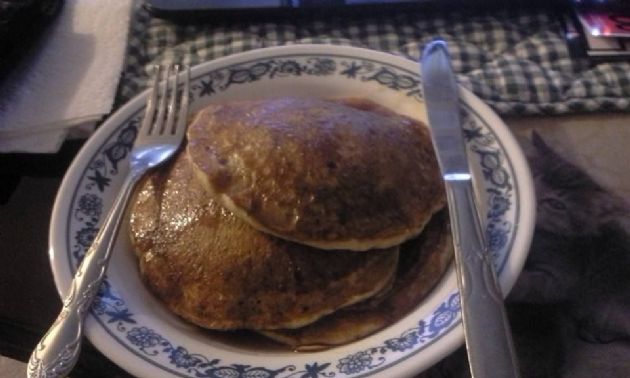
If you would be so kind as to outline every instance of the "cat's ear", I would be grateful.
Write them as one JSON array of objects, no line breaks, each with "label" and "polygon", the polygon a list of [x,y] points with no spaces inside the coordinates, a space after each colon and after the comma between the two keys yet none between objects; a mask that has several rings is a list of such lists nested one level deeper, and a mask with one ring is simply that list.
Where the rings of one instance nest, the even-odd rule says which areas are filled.
[{"label": "cat's ear", "polygon": [[515,134],[515,137],[525,156],[529,160],[537,156],[537,152],[535,147],[533,145],[532,141],[531,130],[525,134],[521,135],[519,134]]},{"label": "cat's ear", "polygon": [[549,156],[558,157],[558,156],[547,144],[543,139],[536,131],[532,131],[532,143],[538,152],[543,155]]}]

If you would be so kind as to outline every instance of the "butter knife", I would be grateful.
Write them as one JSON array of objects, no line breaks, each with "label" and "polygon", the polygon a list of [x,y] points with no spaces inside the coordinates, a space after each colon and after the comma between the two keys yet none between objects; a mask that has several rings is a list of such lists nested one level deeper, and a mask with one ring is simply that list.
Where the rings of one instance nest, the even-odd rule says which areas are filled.
[{"label": "butter knife", "polygon": [[452,68],[446,43],[438,39],[425,47],[421,61],[422,88],[428,116],[432,139],[445,185],[454,244],[456,269],[462,309],[462,317],[468,358],[472,377],[477,378],[499,378],[518,377],[519,373],[509,325],[505,311],[502,294],[498,283],[492,258],[488,250],[475,201],[472,183],[472,175],[469,167],[460,116],[459,88]]}]

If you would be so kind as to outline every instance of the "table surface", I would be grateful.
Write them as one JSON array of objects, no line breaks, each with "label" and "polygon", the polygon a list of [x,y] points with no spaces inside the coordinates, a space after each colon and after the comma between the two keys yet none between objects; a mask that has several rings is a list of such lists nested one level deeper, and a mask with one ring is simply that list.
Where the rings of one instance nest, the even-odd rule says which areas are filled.
[{"label": "table surface", "polygon": [[[67,142],[58,154],[51,156],[19,155],[0,155],[0,354],[21,361],[27,361],[33,348],[56,317],[61,307],[61,301],[55,286],[48,258],[48,233],[50,218],[55,197],[65,170],[80,147],[82,142]],[[86,341],[79,362],[73,376],[78,377],[125,377],[130,376],[106,358]]]},{"label": "table surface", "polygon": [[[51,156],[18,155],[0,155],[0,355],[27,362],[33,348],[58,314],[61,304],[53,279],[48,256],[48,237],[52,207],[64,173],[81,146],[81,141],[67,142],[59,153]],[[546,376],[586,377],[593,376],[630,377],[630,318],[610,319],[608,334],[588,339],[563,323],[568,317],[584,315],[576,312],[575,293],[586,294],[578,289],[572,296],[533,300],[518,282],[507,306],[524,377]],[[623,252],[630,257],[630,177],[627,166],[630,158],[630,114],[604,114],[549,117],[513,117],[504,119],[513,132],[520,138],[525,148],[531,148],[531,134],[533,130],[559,155],[598,184],[598,193],[625,202],[624,213],[616,216],[626,227],[619,246],[607,242],[600,254]],[[127,84],[129,97],[138,91],[130,85],[141,79],[144,65],[170,57],[168,49],[190,47],[198,59],[210,59],[233,52],[233,43],[276,43],[278,37],[292,37],[291,31],[299,27],[288,21],[283,24],[287,35],[280,35],[275,28],[257,28],[252,24],[243,35],[241,23],[232,28],[218,24],[221,38],[214,38],[214,29],[189,25],[181,28],[171,27],[149,19],[146,13],[138,10],[135,28],[130,33],[131,41],[137,44],[122,82]],[[347,27],[346,22],[314,23],[301,34],[317,37],[317,32],[332,26],[337,33],[370,48],[389,51],[388,46],[406,42],[404,38],[386,31],[394,30],[405,31],[418,24],[425,33],[449,34],[452,25],[447,23],[445,29],[431,18],[420,20],[417,14],[404,14],[393,23],[384,18],[380,29],[371,26],[357,35],[355,27],[365,25],[360,22]],[[496,42],[513,35],[514,25],[494,22],[490,31],[465,18],[460,26],[472,33],[461,33],[460,64],[471,70],[484,59],[477,57],[479,45],[495,52]],[[565,39],[548,39],[549,35],[534,27],[526,42],[508,39],[504,41],[507,49],[518,41],[522,48],[514,55],[535,53],[530,63],[545,62],[567,74],[576,69],[565,55]],[[129,377],[127,373],[106,358],[86,341],[72,377]],[[420,377],[467,377],[465,349],[461,347]],[[537,230],[528,261],[538,259],[541,253],[557,251],[544,249],[550,245],[566,244],[565,236]],[[621,88],[624,69],[593,72],[594,77],[606,77],[606,89],[616,83]],[[544,15],[529,18],[517,11],[513,21],[545,27],[554,20]],[[544,71],[528,71],[525,76],[544,98],[552,92],[541,91],[534,73],[545,75]],[[410,43],[402,53],[414,53],[419,35],[406,35]],[[586,273],[577,271],[559,284],[574,285]],[[520,84],[507,82],[499,75],[499,81],[487,95],[486,101],[493,98],[501,84]],[[630,290],[622,290],[621,302],[630,314]],[[626,266],[620,263],[621,272],[630,278],[630,260]],[[593,305],[604,313],[609,302]],[[522,276],[535,272],[527,264]],[[593,214],[581,212],[584,219],[592,218]],[[585,240],[579,235],[572,237],[579,243]],[[595,95],[599,86],[588,85]],[[188,47],[186,35],[195,42]],[[576,83],[563,82],[561,89]],[[571,209],[579,212],[580,202]],[[4,365],[0,357],[0,377]],[[551,289],[563,292],[560,285]],[[544,48],[535,49],[539,41]],[[616,71],[621,79],[614,81]]]},{"label": "table surface", "polygon": [[[58,155],[51,157],[13,156],[0,156],[0,171],[2,175],[0,182],[0,304],[0,354],[26,362],[33,347],[57,315],[61,305],[53,280],[47,254],[49,221],[55,196],[65,169],[80,146],[76,141],[66,145]],[[587,116],[516,118],[508,118],[506,122],[517,136],[527,139],[533,129],[540,134],[550,146],[565,158],[586,172],[605,188],[621,198],[630,199],[630,175],[626,175],[630,152],[627,148],[630,144],[630,115],[592,115]],[[124,377],[128,375],[86,343],[73,377]],[[534,321],[541,322],[550,306],[509,304],[508,309],[514,331]],[[463,347],[445,360],[463,370],[462,363],[465,359]],[[517,337],[517,350],[528,344]],[[569,368],[578,369],[578,365]],[[43,163],[48,169],[43,170]],[[19,168],[15,169],[17,160]]]}]

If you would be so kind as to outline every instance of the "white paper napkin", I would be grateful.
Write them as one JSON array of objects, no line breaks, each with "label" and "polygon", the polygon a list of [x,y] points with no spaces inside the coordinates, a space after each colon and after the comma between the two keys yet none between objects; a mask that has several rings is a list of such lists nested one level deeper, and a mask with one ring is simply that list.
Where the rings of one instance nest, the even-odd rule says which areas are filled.
[{"label": "white paper napkin", "polygon": [[0,152],[56,152],[70,129],[79,127],[84,131],[90,131],[96,122],[111,110],[118,82],[122,70],[133,0],[65,0],[62,12],[48,31],[39,48],[28,61],[12,74],[0,90]]}]

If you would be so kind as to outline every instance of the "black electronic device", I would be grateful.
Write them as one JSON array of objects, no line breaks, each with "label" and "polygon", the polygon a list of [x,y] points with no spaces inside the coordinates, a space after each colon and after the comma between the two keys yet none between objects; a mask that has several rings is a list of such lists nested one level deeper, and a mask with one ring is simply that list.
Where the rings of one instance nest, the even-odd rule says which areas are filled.
[{"label": "black electronic device", "polygon": [[277,17],[286,16],[341,15],[348,16],[370,14],[378,14],[408,10],[448,11],[459,10],[468,11],[504,8],[513,9],[520,7],[550,7],[564,2],[564,0],[145,0],[144,5],[151,13],[157,17],[186,21],[202,18],[228,19],[272,16]]}]

